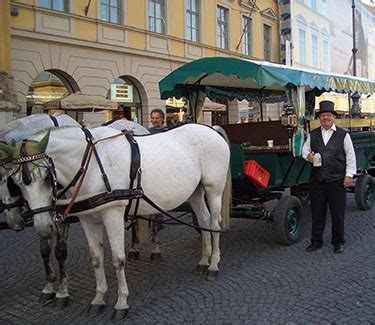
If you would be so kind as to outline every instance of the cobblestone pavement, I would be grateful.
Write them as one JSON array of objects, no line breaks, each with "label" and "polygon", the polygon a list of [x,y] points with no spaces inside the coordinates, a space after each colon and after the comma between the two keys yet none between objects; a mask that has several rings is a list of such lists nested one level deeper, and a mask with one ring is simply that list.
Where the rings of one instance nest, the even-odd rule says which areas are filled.
[{"label": "cobblestone pavement", "polygon": [[[375,208],[369,211],[358,211],[352,195],[348,195],[346,230],[346,250],[342,255],[333,254],[328,228],[326,232],[325,246],[315,253],[305,253],[305,247],[309,244],[310,216],[307,210],[302,239],[295,245],[283,246],[276,243],[272,231],[272,225],[263,221],[232,219],[232,232],[222,235],[220,273],[216,282],[207,282],[205,278],[194,273],[200,254],[200,237],[195,230],[181,226],[166,226],[161,233],[162,261],[150,262],[149,245],[143,245],[140,260],[127,262],[126,271],[130,293],[128,301],[130,308],[129,315],[125,322],[131,324],[348,324],[375,324],[375,257],[373,253],[375,246]],[[95,292],[95,280],[88,253],[87,245],[79,224],[72,224],[69,237],[69,253],[67,267],[70,277],[70,288],[71,298],[69,306],[62,311],[57,310],[51,305],[42,307],[38,305],[38,298],[44,282],[44,273],[39,252],[39,241],[32,227],[18,234],[5,229],[0,233],[0,324],[108,324],[116,296],[116,279],[110,263],[108,244],[106,244],[106,269],[110,290],[109,306],[101,316],[89,317],[85,312]]]}]

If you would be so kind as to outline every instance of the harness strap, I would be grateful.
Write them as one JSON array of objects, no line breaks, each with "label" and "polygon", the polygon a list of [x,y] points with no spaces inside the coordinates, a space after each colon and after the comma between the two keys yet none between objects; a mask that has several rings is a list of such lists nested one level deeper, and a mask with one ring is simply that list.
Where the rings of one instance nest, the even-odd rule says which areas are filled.
[{"label": "harness strap", "polygon": [[101,161],[94,142],[93,141],[93,137],[91,133],[88,129],[84,128],[82,128],[85,134],[87,142],[91,145],[97,162],[102,175],[103,180],[107,190],[107,192],[111,192],[111,187],[106,173],[105,173],[103,165]]},{"label": "harness strap", "polygon": [[[86,211],[111,202],[116,201],[124,200],[133,198],[142,197],[143,196],[143,192],[136,189],[116,189],[109,193],[108,192],[102,193],[96,195],[80,201],[74,202],[69,212],[72,214]],[[56,208],[59,213],[61,213],[67,209],[68,205],[66,204],[57,204]]]},{"label": "harness strap", "polygon": [[[142,191],[141,186],[141,180],[140,157],[140,153],[138,144],[131,133],[123,131],[123,133],[128,141],[130,145],[131,151],[131,164],[129,174],[130,181],[129,190],[133,189],[134,183],[135,178],[138,176],[137,186],[137,190]],[[124,218],[127,223],[130,210],[132,205],[133,200],[131,197],[128,204],[125,209]],[[135,211],[134,215],[136,216],[138,211],[139,203],[139,198],[138,196],[136,203]]]},{"label": "harness strap", "polygon": [[74,204],[79,192],[85,176],[90,162],[93,150],[93,146],[90,146],[90,148],[87,159],[86,158],[85,164],[83,168],[82,177],[81,177],[79,182],[77,188],[73,194],[73,195],[70,202],[64,211],[62,218],[63,220],[61,221],[64,221],[68,214],[69,214],[70,210]]},{"label": "harness strap", "polygon": [[90,132],[85,128],[81,128],[85,134],[87,142],[87,144],[84,155],[81,162],[81,165],[78,171],[70,183],[61,191],[59,193],[56,198],[61,198],[70,188],[74,187],[77,182],[81,176],[84,170],[84,166],[88,157],[88,156],[90,149],[90,143],[92,143],[92,136]]},{"label": "harness strap", "polygon": [[59,125],[58,121],[56,117],[50,115],[50,117],[55,127],[59,127]]},{"label": "harness strap", "polygon": [[[27,165],[28,164],[22,164],[21,170],[22,172],[22,177],[23,181],[26,186],[30,185],[32,180],[31,177],[30,171]],[[26,150],[26,146],[27,140],[23,140],[21,145],[20,152],[20,157],[27,157],[28,155]]]}]

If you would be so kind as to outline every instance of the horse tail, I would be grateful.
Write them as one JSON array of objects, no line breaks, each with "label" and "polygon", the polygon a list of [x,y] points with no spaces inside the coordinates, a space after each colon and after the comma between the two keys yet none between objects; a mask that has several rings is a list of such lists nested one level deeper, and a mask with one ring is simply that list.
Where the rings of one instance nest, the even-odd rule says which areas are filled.
[{"label": "horse tail", "polygon": [[[232,180],[230,164],[229,163],[226,177],[226,181],[223,193],[222,194],[222,201],[221,216],[222,220],[221,225],[222,230],[228,230],[230,227],[230,214],[232,202]],[[212,127],[225,139],[228,144],[230,147],[230,143],[227,135],[225,131],[222,127],[216,125]]]}]

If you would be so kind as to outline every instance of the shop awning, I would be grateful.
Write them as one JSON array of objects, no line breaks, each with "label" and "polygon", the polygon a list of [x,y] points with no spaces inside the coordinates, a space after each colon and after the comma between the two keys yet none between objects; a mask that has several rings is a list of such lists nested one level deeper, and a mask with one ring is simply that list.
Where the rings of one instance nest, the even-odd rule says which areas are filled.
[{"label": "shop awning", "polygon": [[261,61],[257,61],[226,57],[209,57],[196,60],[186,64],[173,71],[159,82],[160,93],[162,99],[166,99],[172,96],[179,98],[183,97],[189,97],[189,92],[195,87],[209,86],[224,91],[228,91],[229,97],[237,97],[241,100],[247,96],[243,95],[248,92],[257,92],[261,91],[266,92],[283,91],[287,87],[291,85],[296,86],[305,86],[306,91],[316,90],[318,92],[327,92],[332,91],[341,93],[352,92],[356,91],[360,93],[375,93],[375,81],[368,79],[346,75],[323,72],[315,70],[305,69]]},{"label": "shop awning", "polygon": [[48,109],[80,111],[89,111],[89,112],[101,110],[116,110],[118,106],[117,103],[106,99],[102,97],[86,95],[79,93],[74,93],[67,96],[49,101],[43,104],[43,108],[46,110]]}]

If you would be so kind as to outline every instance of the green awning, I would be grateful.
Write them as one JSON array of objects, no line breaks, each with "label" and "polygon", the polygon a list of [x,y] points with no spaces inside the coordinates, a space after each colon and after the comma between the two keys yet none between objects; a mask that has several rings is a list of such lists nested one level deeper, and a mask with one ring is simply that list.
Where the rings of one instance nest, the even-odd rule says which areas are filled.
[{"label": "green awning", "polygon": [[346,75],[330,73],[277,64],[266,62],[225,57],[209,57],[199,59],[186,64],[173,71],[159,82],[161,99],[166,99],[173,96],[177,98],[188,97],[191,88],[208,86],[223,90],[236,88],[244,91],[248,90],[281,91],[290,85],[297,86],[305,86],[306,92],[314,90],[318,92],[327,92],[332,91],[340,93],[345,93],[357,91],[359,93],[375,93],[375,81],[368,79]]}]

